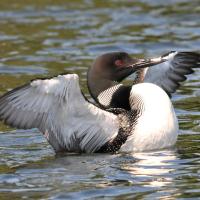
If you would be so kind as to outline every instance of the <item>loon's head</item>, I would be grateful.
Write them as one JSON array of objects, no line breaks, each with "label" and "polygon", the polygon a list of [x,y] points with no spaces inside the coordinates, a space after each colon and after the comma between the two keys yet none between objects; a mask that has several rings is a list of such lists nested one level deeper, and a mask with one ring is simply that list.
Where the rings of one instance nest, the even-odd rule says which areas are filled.
[{"label": "loon's head", "polygon": [[125,52],[114,52],[110,53],[107,53],[102,55],[98,57],[88,71],[88,76],[87,78],[89,91],[95,100],[99,93],[116,84],[116,82],[120,82],[138,69],[137,66],[134,66],[135,63],[137,63],[138,59],[134,59],[129,56],[130,55]]},{"label": "loon's head", "polygon": [[128,53],[124,52],[110,52],[112,53],[107,53],[102,55],[98,57],[97,58],[91,67],[89,68],[88,73],[87,82],[88,80],[88,87],[91,94],[94,99],[97,99],[97,96],[103,91],[113,86],[118,82],[120,82],[131,74],[142,68],[148,67],[163,62],[163,60],[159,59],[140,59],[132,58]]},{"label": "loon's head", "polygon": [[98,79],[114,81],[120,82],[121,81],[132,73],[136,70],[132,65],[137,62],[137,59],[134,59],[129,56],[130,55],[124,52],[113,52],[111,53],[107,53],[102,55],[98,57],[97,58],[93,64],[89,69],[88,74],[88,79],[90,82],[90,79],[94,79],[94,77]]}]

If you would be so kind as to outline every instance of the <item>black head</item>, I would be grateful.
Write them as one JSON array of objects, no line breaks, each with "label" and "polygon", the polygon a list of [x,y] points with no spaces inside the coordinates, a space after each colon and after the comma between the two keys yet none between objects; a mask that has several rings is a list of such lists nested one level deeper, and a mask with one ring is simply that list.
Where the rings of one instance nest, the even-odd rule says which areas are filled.
[{"label": "black head", "polygon": [[[115,82],[120,82],[131,74],[140,69],[158,64],[165,61],[161,58],[151,59],[136,59],[132,58],[125,52],[113,52],[111,53],[107,53],[102,55],[98,57],[88,71],[88,76],[87,78],[89,91],[93,98],[98,102],[98,98],[99,94],[108,89],[118,84]],[[111,93],[115,91],[110,91],[109,94],[112,95]]]},{"label": "black head", "polygon": [[123,52],[114,52],[110,53],[107,53],[102,55],[97,58],[92,66],[89,70],[89,76],[99,76],[97,77],[103,79],[107,80],[116,81],[120,82],[121,81],[135,71],[133,66],[131,66],[135,63],[137,63],[137,59],[134,59],[130,57],[127,53]]}]

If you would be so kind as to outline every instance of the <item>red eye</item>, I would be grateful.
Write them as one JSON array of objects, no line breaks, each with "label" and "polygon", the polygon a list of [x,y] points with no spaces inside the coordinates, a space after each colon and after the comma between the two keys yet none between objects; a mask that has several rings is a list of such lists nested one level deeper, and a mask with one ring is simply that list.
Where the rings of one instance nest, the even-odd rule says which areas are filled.
[{"label": "red eye", "polygon": [[123,64],[124,64],[122,60],[116,60],[115,63],[115,65],[119,67],[123,66]]}]

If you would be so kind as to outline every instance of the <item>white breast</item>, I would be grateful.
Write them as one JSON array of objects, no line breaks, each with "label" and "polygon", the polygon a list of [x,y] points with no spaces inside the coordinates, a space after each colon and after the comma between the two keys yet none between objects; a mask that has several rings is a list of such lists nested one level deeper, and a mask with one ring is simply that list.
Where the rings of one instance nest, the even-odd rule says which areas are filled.
[{"label": "white breast", "polygon": [[132,109],[138,108],[138,105],[141,109],[141,115],[138,119],[137,124],[133,127],[132,134],[127,140],[125,144],[121,147],[120,151],[146,151],[159,149],[168,147],[174,145],[177,139],[178,131],[178,124],[174,109],[170,100],[166,93],[160,87],[150,83],[142,83],[133,86],[131,91],[130,100],[131,105]]}]

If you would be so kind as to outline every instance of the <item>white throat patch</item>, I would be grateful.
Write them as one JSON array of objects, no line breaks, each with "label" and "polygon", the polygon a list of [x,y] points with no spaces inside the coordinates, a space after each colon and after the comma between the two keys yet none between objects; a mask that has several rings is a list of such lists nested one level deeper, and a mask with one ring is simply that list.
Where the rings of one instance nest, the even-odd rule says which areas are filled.
[{"label": "white throat patch", "polygon": [[108,106],[110,105],[112,98],[113,94],[123,85],[121,84],[117,84],[119,85],[115,85],[103,91],[99,94],[97,98],[100,104],[107,107]]}]

